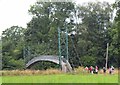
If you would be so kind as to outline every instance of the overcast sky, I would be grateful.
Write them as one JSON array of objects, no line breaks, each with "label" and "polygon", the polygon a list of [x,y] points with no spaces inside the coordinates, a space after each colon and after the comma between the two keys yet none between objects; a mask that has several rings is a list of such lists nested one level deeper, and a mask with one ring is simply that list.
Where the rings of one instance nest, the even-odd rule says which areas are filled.
[{"label": "overcast sky", "polygon": [[[31,7],[29,6],[33,4],[37,1],[35,0],[0,0],[0,36],[2,32],[2,31],[6,29],[11,27],[12,26],[16,25],[21,26],[25,28],[26,28],[26,23],[30,21],[31,19],[31,17],[28,13],[28,9]],[[80,3],[88,2],[90,1],[95,2],[96,0],[75,0],[76,2],[82,4]],[[106,1],[112,3],[116,2],[114,1],[116,0],[97,0],[98,1],[102,1],[100,2]]]}]

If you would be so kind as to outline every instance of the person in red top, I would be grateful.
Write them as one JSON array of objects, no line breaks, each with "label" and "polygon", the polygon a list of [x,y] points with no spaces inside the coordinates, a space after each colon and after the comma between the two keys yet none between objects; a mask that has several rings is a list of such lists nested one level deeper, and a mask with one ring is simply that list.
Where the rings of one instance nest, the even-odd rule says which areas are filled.
[{"label": "person in red top", "polygon": [[93,73],[93,67],[91,65],[89,69],[90,73],[94,74]]}]

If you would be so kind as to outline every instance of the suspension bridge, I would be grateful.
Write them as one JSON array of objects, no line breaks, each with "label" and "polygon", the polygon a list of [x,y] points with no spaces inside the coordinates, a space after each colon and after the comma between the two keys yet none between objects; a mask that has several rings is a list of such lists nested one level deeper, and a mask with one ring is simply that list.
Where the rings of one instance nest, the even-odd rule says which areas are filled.
[{"label": "suspension bridge", "polygon": [[[43,61],[47,61],[55,63],[59,65],[60,69],[64,72],[72,72],[72,68],[70,63],[69,62],[68,47],[68,33],[66,28],[64,29],[62,29],[58,28],[58,47],[59,51],[58,49],[58,55],[39,55],[38,53],[38,55],[31,58],[32,59],[27,60],[26,64],[26,68],[28,69],[33,65],[38,62]],[[31,55],[26,56],[28,57]]]},{"label": "suspension bridge", "polygon": [[[26,65],[26,68],[29,68],[34,64],[41,61],[49,61],[54,63],[59,64],[59,60],[58,56],[52,55],[40,55],[42,56],[35,57],[29,61]],[[71,72],[72,70],[72,68],[69,62],[64,58],[62,58],[61,61],[61,66],[62,66],[61,70],[64,72]]]}]

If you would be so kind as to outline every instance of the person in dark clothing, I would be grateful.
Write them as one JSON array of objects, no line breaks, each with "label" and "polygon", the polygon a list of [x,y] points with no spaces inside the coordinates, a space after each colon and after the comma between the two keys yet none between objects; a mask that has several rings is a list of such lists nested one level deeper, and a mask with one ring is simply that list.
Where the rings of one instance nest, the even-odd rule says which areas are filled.
[{"label": "person in dark clothing", "polygon": [[105,75],[106,71],[106,68],[104,66],[103,68],[103,72]]}]

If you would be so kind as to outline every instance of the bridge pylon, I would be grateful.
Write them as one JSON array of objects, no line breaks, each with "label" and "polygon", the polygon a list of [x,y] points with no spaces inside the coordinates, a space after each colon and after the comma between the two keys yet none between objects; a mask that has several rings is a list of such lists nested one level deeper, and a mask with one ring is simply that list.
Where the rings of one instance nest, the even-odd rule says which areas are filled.
[{"label": "bridge pylon", "polygon": [[61,62],[62,58],[64,58],[68,61],[69,61],[68,54],[68,29],[66,28],[67,29],[61,28],[63,29],[58,28],[58,41],[59,55],[59,64],[61,69],[62,67],[61,66]]}]

